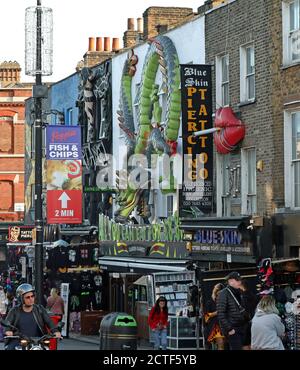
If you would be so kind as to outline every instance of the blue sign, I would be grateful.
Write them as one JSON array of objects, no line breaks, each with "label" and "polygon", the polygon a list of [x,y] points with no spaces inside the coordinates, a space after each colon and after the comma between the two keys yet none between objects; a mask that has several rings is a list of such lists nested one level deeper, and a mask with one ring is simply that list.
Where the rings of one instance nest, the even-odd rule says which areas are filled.
[{"label": "blue sign", "polygon": [[200,243],[207,244],[211,244],[232,245],[238,245],[242,244],[242,236],[239,231],[235,230],[214,230],[200,229],[195,235],[195,241]]},{"label": "blue sign", "polygon": [[77,126],[60,126],[47,126],[46,131],[46,158],[50,160],[78,159],[82,159],[81,144],[81,128]]}]

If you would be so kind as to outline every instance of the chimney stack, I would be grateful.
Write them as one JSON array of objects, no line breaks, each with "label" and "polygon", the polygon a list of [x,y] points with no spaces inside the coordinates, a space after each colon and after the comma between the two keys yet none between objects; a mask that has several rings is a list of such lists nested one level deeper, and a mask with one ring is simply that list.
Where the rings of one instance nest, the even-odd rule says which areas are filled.
[{"label": "chimney stack", "polygon": [[95,51],[95,38],[93,37],[89,37],[89,46],[88,51]]},{"label": "chimney stack", "polygon": [[[127,29],[124,33],[123,38],[124,47],[126,48],[129,47],[133,47],[138,43],[140,38],[139,31],[135,30],[135,19],[133,18],[128,18]],[[141,28],[141,23],[138,23],[138,28]]]},{"label": "chimney stack", "polygon": [[3,87],[11,83],[16,83],[20,82],[20,75],[21,69],[19,63],[15,61],[5,61],[1,63],[0,64],[0,86]]},{"label": "chimney stack", "polygon": [[107,52],[111,51],[110,38],[111,37],[104,37],[104,51],[109,51]]},{"label": "chimney stack", "polygon": [[101,52],[103,51],[103,42],[102,37],[96,37],[96,51]]},{"label": "chimney stack", "polygon": [[128,25],[127,30],[130,31],[134,31],[135,29],[134,22],[134,18],[128,18]]},{"label": "chimney stack", "polygon": [[113,38],[112,45],[112,51],[115,52],[119,50],[120,48],[119,38]]},{"label": "chimney stack", "polygon": [[143,33],[143,19],[141,18],[137,18],[137,30],[139,33]]},{"label": "chimney stack", "polygon": [[[110,37],[104,37],[104,42],[103,41],[103,37],[89,37],[89,50],[85,53],[83,57],[83,61],[80,61],[77,65],[76,70],[80,70],[84,67],[88,67],[88,68],[92,67],[97,64],[101,63],[108,59],[112,57],[114,53],[111,49],[111,44]],[[114,41],[114,46],[115,50],[119,50],[119,43],[116,41]],[[104,47],[103,46],[104,43]]]}]

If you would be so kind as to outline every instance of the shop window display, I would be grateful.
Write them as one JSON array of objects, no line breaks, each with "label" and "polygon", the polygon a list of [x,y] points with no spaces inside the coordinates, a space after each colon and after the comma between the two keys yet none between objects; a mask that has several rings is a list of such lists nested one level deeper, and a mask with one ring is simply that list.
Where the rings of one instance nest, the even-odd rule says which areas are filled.
[{"label": "shop window display", "polygon": [[48,257],[46,261],[47,273],[50,286],[59,288],[62,282],[69,284],[69,331],[77,333],[81,331],[83,327],[85,328],[86,324],[82,313],[90,312],[96,314],[103,311],[106,307],[103,298],[105,295],[102,290],[107,288],[109,284],[105,284],[103,273],[98,267],[99,247],[99,243],[81,243],[74,245],[58,246],[47,251]]},{"label": "shop window display", "polygon": [[259,283],[257,287],[258,293],[259,295],[272,294],[276,301],[276,306],[286,328],[286,336],[284,340],[284,345],[287,350],[300,350],[300,262],[297,258],[286,260],[272,260],[269,258],[261,261],[258,267],[258,273]]}]

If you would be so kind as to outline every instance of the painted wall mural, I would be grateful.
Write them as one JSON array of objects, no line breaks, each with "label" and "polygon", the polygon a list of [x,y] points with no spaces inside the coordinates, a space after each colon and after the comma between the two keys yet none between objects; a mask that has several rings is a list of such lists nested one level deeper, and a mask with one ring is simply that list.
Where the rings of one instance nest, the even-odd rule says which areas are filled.
[{"label": "painted wall mural", "polygon": [[[91,68],[84,67],[80,72],[77,103],[79,110],[78,124],[82,127],[82,132],[83,144],[82,148],[84,172],[83,184],[84,186],[84,217],[89,220],[91,224],[96,224],[97,220],[98,214],[102,212],[106,214],[111,209],[111,203],[107,201],[111,198],[111,193],[101,192],[106,189],[98,188],[97,181],[97,174],[103,169],[108,167],[108,159],[111,152],[112,136],[112,115],[111,111],[112,107],[111,94],[111,59],[104,62]],[[88,191],[85,189],[92,189],[96,191]]]},{"label": "painted wall mural", "polygon": [[[151,154],[163,154],[172,155],[176,154],[178,135],[180,125],[181,105],[179,60],[176,49],[171,39],[166,36],[159,36],[154,39],[149,40],[149,47],[143,64],[142,77],[136,97],[132,97],[132,79],[138,66],[138,58],[131,50],[124,65],[121,81],[120,106],[118,113],[119,125],[124,134],[127,148],[126,162],[132,154],[143,154],[147,156],[148,168],[151,168]],[[119,207],[115,213],[115,221],[125,223],[133,210],[137,207],[137,213],[143,218],[145,223],[149,223],[150,212],[149,203],[150,181],[149,174],[146,187],[134,188],[129,181],[126,189],[120,190],[116,199]],[[133,101],[137,108],[137,130],[135,130],[133,108]],[[160,106],[159,94],[165,94],[165,107]],[[156,84],[158,69],[162,77],[161,87]],[[170,183],[172,183],[169,192],[174,192],[174,183],[172,173]]]}]

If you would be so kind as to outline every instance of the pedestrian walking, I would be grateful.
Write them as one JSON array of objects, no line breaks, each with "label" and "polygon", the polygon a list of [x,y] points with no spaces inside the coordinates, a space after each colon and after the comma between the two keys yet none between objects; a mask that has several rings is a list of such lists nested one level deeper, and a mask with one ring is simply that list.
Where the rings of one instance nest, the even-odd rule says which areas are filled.
[{"label": "pedestrian walking", "polygon": [[154,349],[157,350],[161,349],[166,351],[167,347],[167,336],[168,318],[168,314],[167,301],[165,297],[161,296],[157,300],[155,304],[152,308],[149,315],[148,319],[148,323],[153,333],[154,339]]},{"label": "pedestrian walking", "polygon": [[221,290],[217,298],[217,309],[219,322],[222,332],[228,341],[229,347],[232,350],[242,350],[245,333],[245,324],[247,321],[246,309],[241,305],[241,295],[240,291],[241,283],[241,275],[237,272],[230,272],[226,278],[227,283],[227,287]]},{"label": "pedestrian walking", "polygon": [[220,291],[224,288],[223,284],[219,283],[214,286],[211,297],[208,301],[204,306],[204,335],[207,342],[211,345],[216,346],[218,350],[224,350],[224,346],[225,338],[221,330],[218,318],[218,314],[216,305],[216,301]]},{"label": "pedestrian walking", "polygon": [[282,339],[285,334],[285,327],[280,318],[278,309],[276,307],[276,303],[274,297],[269,295],[265,295],[267,296],[263,296],[259,303],[255,314],[252,320],[251,333],[251,349],[256,350],[284,350]]},{"label": "pedestrian walking", "polygon": [[59,316],[62,318],[64,314],[64,302],[63,300],[58,293],[58,291],[56,288],[52,288],[50,292],[50,296],[47,299],[47,303],[46,308],[48,312],[54,315]]}]

